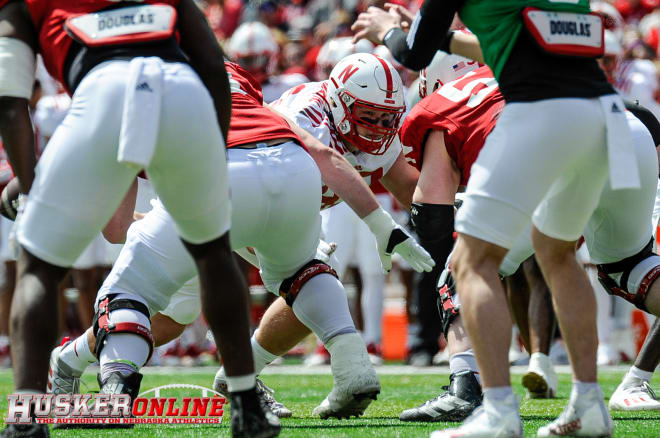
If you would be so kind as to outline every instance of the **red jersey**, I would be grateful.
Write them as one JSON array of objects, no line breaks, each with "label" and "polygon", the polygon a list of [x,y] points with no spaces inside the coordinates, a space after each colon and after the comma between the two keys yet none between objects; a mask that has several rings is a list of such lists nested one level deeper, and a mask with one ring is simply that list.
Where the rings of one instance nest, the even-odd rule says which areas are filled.
[{"label": "red jersey", "polygon": [[263,97],[260,84],[245,70],[237,64],[230,62],[225,62],[230,84],[232,101],[232,110],[228,138],[226,147],[229,148],[251,143],[263,142],[275,139],[292,138],[296,140],[302,145],[302,141],[293,131],[286,120],[263,106]]},{"label": "red jersey", "polygon": [[494,127],[498,117],[505,104],[491,70],[486,65],[467,74],[455,81],[447,83],[413,107],[404,120],[400,129],[400,137],[406,153],[406,159],[421,171],[424,144],[430,130],[442,130],[447,151],[456,164],[461,174],[460,185],[466,185],[470,175],[470,169],[477,157],[488,135]]},{"label": "red jersey", "polygon": [[[32,20],[37,31],[40,50],[47,70],[57,81],[63,84],[67,83],[64,77],[64,64],[73,40],[67,33],[64,26],[67,19],[91,13],[118,5],[116,1],[104,0],[87,0],[83,1],[73,0],[25,0]],[[180,0],[143,0],[133,4],[137,6],[146,4],[151,5],[168,5],[176,8]],[[0,7],[4,6],[11,0],[0,0]]]}]

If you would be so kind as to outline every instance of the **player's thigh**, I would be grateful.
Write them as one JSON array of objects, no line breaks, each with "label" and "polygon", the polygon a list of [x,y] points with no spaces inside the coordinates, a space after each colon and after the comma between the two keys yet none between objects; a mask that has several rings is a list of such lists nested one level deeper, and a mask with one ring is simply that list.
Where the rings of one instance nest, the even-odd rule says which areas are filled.
[{"label": "player's thigh", "polygon": [[292,275],[304,265],[315,257],[320,235],[321,223],[319,212],[321,201],[321,180],[320,173],[313,159],[300,148],[288,151],[282,158],[277,173],[283,171],[287,174],[286,189],[272,194],[271,212],[268,218],[268,232],[262,234],[254,245],[261,269],[261,276],[267,289],[277,294],[281,282]]},{"label": "player's thigh", "polygon": [[633,119],[630,124],[637,161],[641,185],[640,189],[632,189],[612,190],[609,182],[605,184],[599,203],[584,232],[585,240],[593,263],[611,263],[636,254],[647,245],[652,236],[653,228],[652,218],[657,189],[658,171],[657,157],[652,138],[648,131],[639,120]]},{"label": "player's thigh", "polygon": [[603,161],[606,153],[604,138],[605,133],[602,109],[597,99],[553,99],[535,102],[508,104],[504,109],[493,132],[489,135],[484,146],[472,168],[464,202],[457,215],[456,230],[510,249],[518,236],[528,224],[533,213],[553,183],[595,149],[602,153],[598,160]]},{"label": "player's thigh", "polygon": [[174,219],[179,233],[186,241],[193,243],[204,243],[221,236],[230,228],[230,205],[224,142],[219,127],[214,106],[209,93],[191,69],[182,67],[176,68],[169,65],[165,71],[163,85],[163,97],[158,141],[153,158],[146,172],[161,200]]},{"label": "player's thigh", "polygon": [[332,207],[321,212],[322,224],[322,234],[325,241],[337,243],[337,247],[331,258],[330,263],[341,279],[342,278],[349,263],[353,261],[358,250],[359,240],[358,235],[362,221],[346,202],[342,202]]},{"label": "player's thigh", "polygon": [[169,317],[181,325],[187,325],[192,323],[201,314],[201,308],[200,289],[198,277],[194,277],[183,285],[170,299],[168,306],[163,310],[160,313]]},{"label": "player's thigh", "polygon": [[128,293],[138,295],[144,299],[153,313],[163,310],[168,306],[171,298],[185,283],[196,275],[196,269],[192,258],[185,249],[177,233],[171,218],[159,203],[155,203],[155,208],[141,220],[133,223],[127,232],[127,239],[111,271],[99,291],[99,296],[115,293]]},{"label": "player's thigh", "polygon": [[122,63],[104,63],[87,75],[74,94],[70,110],[63,122],[56,130],[38,164],[29,200],[18,230],[19,242],[33,254],[55,265],[70,266],[99,232],[114,212],[135,177],[137,170],[117,161],[117,152],[121,122],[121,112],[117,108],[122,108],[126,77]]}]

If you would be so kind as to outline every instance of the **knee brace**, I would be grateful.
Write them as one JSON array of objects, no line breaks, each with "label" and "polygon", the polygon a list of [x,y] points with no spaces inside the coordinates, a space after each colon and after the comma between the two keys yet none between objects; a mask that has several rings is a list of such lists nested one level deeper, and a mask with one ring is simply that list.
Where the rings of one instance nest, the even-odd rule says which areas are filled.
[{"label": "knee brace", "polygon": [[660,257],[652,252],[653,240],[651,240],[639,253],[617,262],[597,265],[598,279],[605,289],[609,294],[618,296],[632,303],[642,310],[647,311],[644,303],[647,293],[651,286],[660,275]]},{"label": "knee brace", "polygon": [[147,362],[153,353],[154,341],[150,328],[135,322],[131,322],[111,321],[109,317],[110,312],[121,309],[125,309],[134,310],[145,315],[149,320],[150,316],[149,311],[146,305],[139,301],[130,299],[113,299],[118,294],[112,294],[101,298],[98,305],[98,309],[94,317],[93,328],[96,338],[94,349],[95,356],[99,357],[100,352],[103,347],[106,337],[111,333],[131,333],[140,336],[146,340],[149,345],[149,353]]},{"label": "knee brace", "polygon": [[314,259],[304,265],[293,275],[282,282],[280,286],[280,296],[284,298],[287,304],[292,307],[297,296],[304,284],[312,278],[318,275],[325,273],[331,274],[336,278],[338,278],[337,273],[327,264],[317,259]]},{"label": "knee brace", "polygon": [[449,267],[445,268],[440,276],[438,283],[438,290],[439,296],[437,302],[438,309],[441,321],[443,333],[447,339],[449,329],[452,322],[458,317],[460,306],[460,304],[456,302],[456,289],[454,280]]}]

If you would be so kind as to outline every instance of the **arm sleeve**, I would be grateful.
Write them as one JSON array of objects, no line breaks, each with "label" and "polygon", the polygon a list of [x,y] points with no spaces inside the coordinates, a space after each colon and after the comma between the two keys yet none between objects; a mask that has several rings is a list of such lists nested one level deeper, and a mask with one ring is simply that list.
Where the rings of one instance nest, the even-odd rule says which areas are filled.
[{"label": "arm sleeve", "polygon": [[430,63],[438,49],[443,43],[455,15],[464,1],[460,0],[426,0],[412,22],[410,30],[407,34],[398,28],[390,30],[386,35],[383,42],[390,50],[396,60],[408,68],[418,71],[426,67]]}]

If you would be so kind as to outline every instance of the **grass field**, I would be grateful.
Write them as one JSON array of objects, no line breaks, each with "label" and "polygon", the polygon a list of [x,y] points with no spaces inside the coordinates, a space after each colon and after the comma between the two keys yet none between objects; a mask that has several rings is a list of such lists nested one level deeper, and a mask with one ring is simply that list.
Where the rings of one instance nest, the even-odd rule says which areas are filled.
[{"label": "grass field", "polygon": [[[377,402],[372,404],[361,419],[323,421],[311,417],[312,410],[325,396],[331,388],[332,380],[329,375],[281,375],[275,374],[263,376],[264,382],[276,390],[276,396],[293,411],[293,418],[283,420],[282,437],[428,437],[432,430],[452,426],[454,423],[402,423],[397,418],[402,410],[416,405],[435,395],[443,384],[447,384],[447,375],[413,374],[381,375],[382,391]],[[123,437],[140,438],[163,437],[204,437],[229,436],[228,420],[222,425],[137,425],[133,430],[101,430],[51,431],[53,437]],[[523,400],[521,408],[526,436],[534,436],[537,428],[555,418],[565,403],[570,391],[570,374],[560,374],[559,400]],[[615,437],[660,437],[660,411],[651,413],[614,413],[615,425]],[[165,374],[146,374],[141,387],[142,391],[159,386],[174,383],[188,383],[210,387],[213,377],[213,371],[189,372],[183,367],[180,372]],[[7,403],[5,395],[11,392],[13,387],[10,370],[2,370],[0,374],[0,411],[3,419],[6,415]],[[599,379],[606,396],[611,395],[622,377],[623,372],[600,372]],[[84,379],[90,392],[97,389],[94,374],[85,374]],[[520,396],[524,394],[519,375],[514,375],[514,389]],[[167,396],[190,396],[199,394],[168,392]],[[660,386],[660,378],[652,382],[654,387]],[[388,370],[386,365],[379,370]]]}]

